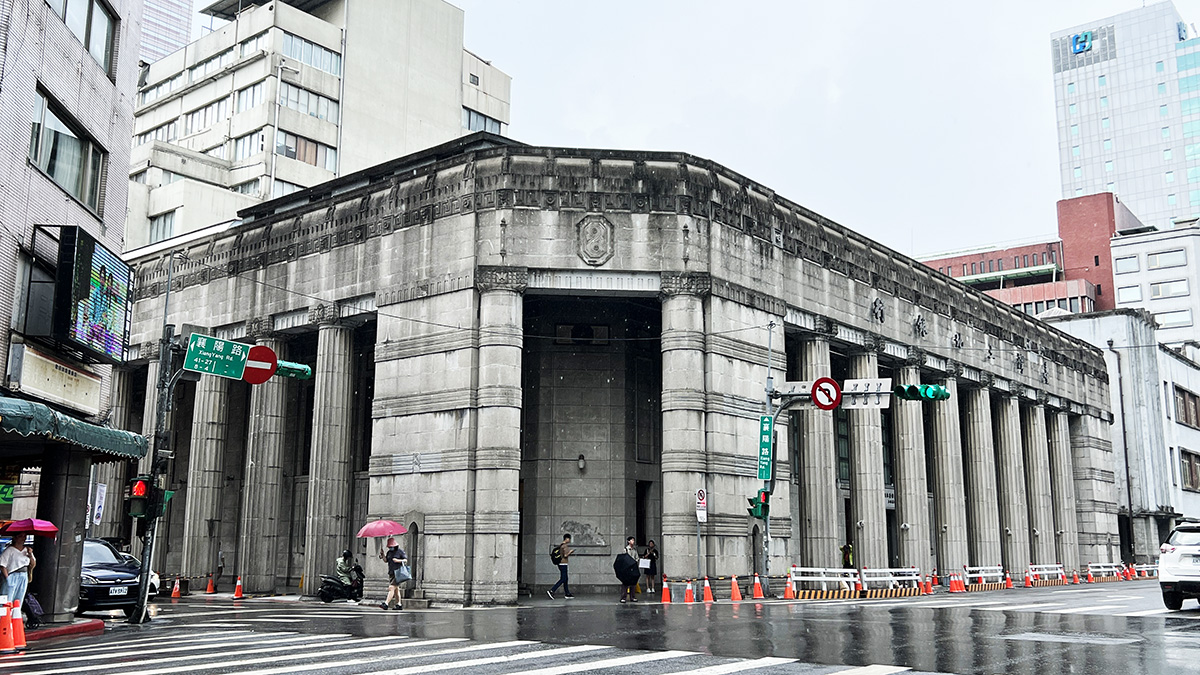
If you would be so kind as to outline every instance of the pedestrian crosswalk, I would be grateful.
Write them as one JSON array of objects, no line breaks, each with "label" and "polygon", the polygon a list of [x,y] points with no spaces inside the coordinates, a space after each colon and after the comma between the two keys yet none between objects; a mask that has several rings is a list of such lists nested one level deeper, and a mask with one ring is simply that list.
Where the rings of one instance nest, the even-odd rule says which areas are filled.
[{"label": "pedestrian crosswalk", "polygon": [[868,599],[803,602],[807,606],[834,608],[852,606],[888,609],[951,609],[955,608],[996,612],[1018,611],[1062,615],[1105,615],[1127,617],[1157,617],[1195,620],[1200,619],[1200,607],[1189,605],[1182,611],[1171,611],[1162,606],[1157,587],[1141,594],[1117,593],[1104,589],[1088,588],[1053,592],[1036,596],[1025,593],[1009,594],[1000,593],[943,595],[932,597],[881,601]]},{"label": "pedestrian crosswalk", "polygon": [[305,634],[269,628],[204,628],[199,624],[182,624],[141,631],[118,632],[57,647],[39,648],[17,655],[0,657],[0,672],[27,675],[54,675],[85,672],[100,675],[171,675],[177,673],[235,673],[239,675],[283,675],[293,673],[323,673],[387,675],[417,675],[446,672],[546,675],[572,673],[629,671],[675,675],[720,675],[738,673],[886,674],[907,671],[906,667],[885,665],[858,667],[801,664],[794,659],[775,657],[736,659],[679,650],[648,651],[621,649],[598,644],[555,645],[536,641],[518,640],[484,643],[455,637],[425,638],[402,636],[359,637],[346,634]]}]

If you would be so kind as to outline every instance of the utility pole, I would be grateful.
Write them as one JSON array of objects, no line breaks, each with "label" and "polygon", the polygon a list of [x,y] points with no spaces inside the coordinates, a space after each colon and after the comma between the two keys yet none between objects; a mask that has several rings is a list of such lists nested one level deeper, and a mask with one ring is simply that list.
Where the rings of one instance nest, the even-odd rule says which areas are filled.
[{"label": "utility pole", "polygon": [[[773,330],[776,324],[772,319],[768,324],[768,347],[767,374],[765,388],[765,416],[774,418],[772,396],[774,391],[772,371],[773,345]],[[765,507],[763,515],[764,529],[762,559],[762,581],[764,593],[769,593],[769,562],[770,540],[769,507]],[[772,423],[771,431],[772,437],[770,442],[771,466],[770,477],[764,481],[763,489],[769,494],[773,492],[775,469],[775,457],[774,426]]]}]

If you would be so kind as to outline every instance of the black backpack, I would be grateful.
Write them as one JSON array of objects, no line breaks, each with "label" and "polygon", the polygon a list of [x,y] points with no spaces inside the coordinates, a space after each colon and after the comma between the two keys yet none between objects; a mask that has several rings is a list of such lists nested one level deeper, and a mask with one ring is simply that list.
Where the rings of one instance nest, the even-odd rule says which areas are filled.
[{"label": "black backpack", "polygon": [[562,553],[560,545],[553,545],[550,550],[550,558],[555,565],[561,564],[562,560]]}]

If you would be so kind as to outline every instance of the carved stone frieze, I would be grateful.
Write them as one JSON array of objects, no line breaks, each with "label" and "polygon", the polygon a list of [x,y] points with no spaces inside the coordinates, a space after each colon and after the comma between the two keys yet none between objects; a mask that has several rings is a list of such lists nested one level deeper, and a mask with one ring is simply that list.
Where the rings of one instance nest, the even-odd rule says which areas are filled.
[{"label": "carved stone frieze", "polygon": [[476,268],[475,279],[476,288],[481,291],[500,290],[505,290],[524,293],[528,285],[528,269],[515,267],[481,266]]},{"label": "carved stone frieze", "polygon": [[665,272],[661,274],[660,293],[665,296],[680,295],[689,295],[706,296],[712,291],[712,281],[709,273],[697,272]]},{"label": "carved stone frieze", "polygon": [[905,366],[911,366],[920,367],[926,364],[927,359],[926,352],[920,348],[910,347],[907,355],[905,359]]},{"label": "carved stone frieze", "polygon": [[336,303],[320,303],[309,308],[308,317],[310,324],[319,325],[325,325],[336,324],[340,319],[340,312]]},{"label": "carved stone frieze", "polygon": [[883,323],[886,317],[885,304],[881,298],[877,297],[873,301],[871,307],[871,313],[872,317],[876,322]]},{"label": "carved stone frieze", "polygon": [[578,256],[587,264],[593,266],[599,266],[609,261],[615,253],[615,229],[612,223],[605,217],[593,214],[585,217],[576,226],[577,236]]}]

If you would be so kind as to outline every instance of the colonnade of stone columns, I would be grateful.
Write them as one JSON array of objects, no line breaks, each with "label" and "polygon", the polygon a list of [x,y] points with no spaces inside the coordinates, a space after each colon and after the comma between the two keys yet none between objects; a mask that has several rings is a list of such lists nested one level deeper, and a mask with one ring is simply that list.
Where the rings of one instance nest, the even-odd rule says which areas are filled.
[{"label": "colonnade of stone columns", "polygon": [[186,499],[184,505],[183,549],[180,572],[186,577],[202,576],[215,571],[213,534],[221,516],[221,495],[224,484],[224,461],[228,404],[228,379],[206,375],[196,383],[192,425],[192,436],[188,462]]},{"label": "colonnade of stone columns", "polygon": [[[238,570],[243,579],[244,591],[252,593],[274,591],[278,571],[279,548],[279,527],[282,520],[283,464],[289,379],[273,377],[250,389],[249,429],[247,434],[241,514]],[[284,341],[275,338],[264,337],[256,340],[256,344],[270,348],[281,359],[286,357]]]}]

